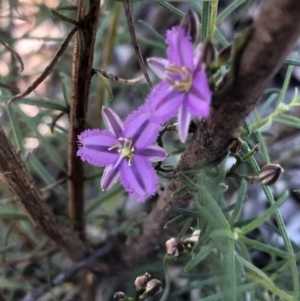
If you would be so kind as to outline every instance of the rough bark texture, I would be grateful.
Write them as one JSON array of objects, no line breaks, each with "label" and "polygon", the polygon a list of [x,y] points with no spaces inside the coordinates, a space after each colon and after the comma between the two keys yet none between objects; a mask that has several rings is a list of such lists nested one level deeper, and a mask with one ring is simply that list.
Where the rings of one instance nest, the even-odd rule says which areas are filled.
[{"label": "rough bark texture", "polygon": [[[74,231],[59,222],[54,214],[43,199],[40,192],[31,176],[27,171],[23,162],[6,136],[1,127],[0,128],[0,178],[3,182],[10,190],[23,207],[31,221],[41,232],[47,236],[68,256],[75,261],[78,261],[84,258],[90,253],[90,251],[79,238]],[[108,274],[109,269],[108,264],[94,263],[92,268],[95,272]]]},{"label": "rough bark texture", "polygon": [[[300,0],[266,0],[261,11],[253,26],[253,33],[242,54],[238,68],[238,73],[231,87],[213,109],[208,119],[201,122],[190,144],[183,154],[177,167],[177,171],[187,170],[212,163],[219,159],[227,149],[230,140],[247,116],[257,105],[264,91],[296,41],[300,33]],[[187,207],[190,203],[190,198],[186,196],[176,199],[170,198],[170,194],[180,188],[180,181],[172,180],[145,221],[143,227],[143,233],[128,249],[123,251],[123,258],[127,264],[132,264],[146,257],[165,241],[167,233],[163,228],[164,224],[170,219],[171,215],[169,211],[171,207]]]},{"label": "rough bark texture", "polygon": [[84,245],[72,230],[63,225],[58,222],[56,217],[43,199],[33,179],[26,170],[23,162],[6,136],[1,127],[0,128],[0,178],[11,191],[24,208],[32,222],[35,226],[55,242],[58,246],[61,249],[74,260],[76,261],[83,258],[87,251]]},{"label": "rough bark texture", "polygon": [[73,55],[72,78],[71,104],[70,109],[70,117],[68,147],[68,207],[69,215],[75,222],[74,229],[79,232],[82,239],[84,236],[84,195],[83,191],[84,187],[84,183],[83,164],[80,158],[76,156],[77,150],[77,137],[85,128],[85,122],[87,107],[93,59],[95,37],[97,29],[98,19],[100,8],[100,1],[89,0],[90,7],[88,12],[84,12],[84,0],[79,0],[77,18],[82,35],[80,40],[80,32],[77,33],[75,43]]}]

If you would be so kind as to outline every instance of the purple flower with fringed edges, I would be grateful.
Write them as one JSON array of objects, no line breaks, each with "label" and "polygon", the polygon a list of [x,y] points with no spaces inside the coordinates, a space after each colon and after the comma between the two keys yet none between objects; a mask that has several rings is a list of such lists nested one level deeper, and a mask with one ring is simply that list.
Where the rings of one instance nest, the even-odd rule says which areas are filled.
[{"label": "purple flower with fringed edges", "polygon": [[146,103],[150,106],[153,115],[152,120],[160,124],[166,122],[177,114],[178,118],[178,131],[181,142],[184,142],[187,138],[190,121],[192,116],[199,117],[208,117],[210,110],[211,97],[212,95],[204,68],[205,66],[201,58],[202,47],[200,44],[194,51],[190,36],[186,34],[184,28],[177,26],[167,31],[166,37],[166,41],[168,45],[167,50],[167,59],[153,57],[148,59],[148,63],[150,67],[163,81],[154,87]]},{"label": "purple flower with fringed edges", "polygon": [[156,140],[161,127],[150,121],[149,112],[145,107],[141,108],[129,115],[124,124],[113,110],[109,108],[102,108],[102,116],[108,130],[104,130],[94,129],[85,131],[78,136],[80,147],[77,154],[84,161],[86,161],[92,165],[105,168],[101,181],[101,189],[107,190],[114,186],[119,179],[126,190],[130,193],[131,197],[136,198],[140,201],[144,201],[150,196],[155,194],[157,190],[158,179],[155,170],[150,163],[164,160],[167,155],[164,149],[156,145],[152,145]]}]

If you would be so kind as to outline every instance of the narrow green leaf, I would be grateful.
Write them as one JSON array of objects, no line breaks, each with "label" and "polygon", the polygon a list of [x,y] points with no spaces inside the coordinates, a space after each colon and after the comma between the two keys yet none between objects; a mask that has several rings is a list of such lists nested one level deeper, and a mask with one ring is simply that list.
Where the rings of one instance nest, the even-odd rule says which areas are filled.
[{"label": "narrow green leaf", "polygon": [[0,255],[5,254],[5,253],[13,251],[16,246],[15,244],[11,244],[13,245],[9,245],[4,247],[0,249]]},{"label": "narrow green leaf", "polygon": [[[29,162],[30,162],[32,167],[35,171],[41,178],[44,182],[44,183],[48,185],[52,183],[56,182],[56,180],[49,172],[45,167],[35,155],[36,154],[32,153],[29,158]],[[65,190],[61,187],[63,186],[58,186],[54,188],[53,191],[60,199],[62,199],[66,198],[67,194]]]},{"label": "narrow green leaf", "polygon": [[[39,108],[45,108],[55,110],[57,110],[68,113],[68,111],[67,107],[62,105],[56,100],[49,99],[45,98],[37,99],[39,98],[23,98],[17,101],[20,103],[41,107]],[[10,99],[10,97],[6,97],[0,96],[0,102],[5,102]]]},{"label": "narrow green leaf", "polygon": [[189,189],[193,191],[197,191],[199,188],[197,184],[191,180],[188,176],[183,173],[179,172],[177,175],[178,179],[180,179],[183,184]]},{"label": "narrow green leaf", "polygon": [[245,267],[259,277],[259,278],[254,277],[256,276],[251,276],[251,274],[247,274],[248,278],[253,281],[261,285],[272,292],[274,294],[286,301],[296,301],[297,299],[285,292],[277,287],[271,279],[263,272],[252,264],[241,257],[239,255],[239,259]]},{"label": "narrow green leaf", "polygon": [[165,224],[164,229],[172,228],[172,227],[176,226],[189,218],[189,216],[185,215],[180,215],[172,219]]},{"label": "narrow green leaf", "polygon": [[234,246],[234,242],[232,239],[228,239],[228,256],[227,261],[228,259],[227,269],[228,273],[228,277],[230,280],[230,296],[229,296],[231,301],[237,301],[237,287],[236,270],[235,263],[236,259]]},{"label": "narrow green leaf", "polygon": [[35,134],[37,138],[40,142],[48,155],[54,162],[62,171],[66,171],[66,168],[64,163],[61,158],[56,151],[54,147],[50,144],[49,140],[39,133],[38,126],[33,118],[30,117],[26,114],[20,109],[19,108],[19,112],[22,116],[22,118],[28,125]]},{"label": "narrow green leaf", "polygon": [[251,123],[250,123],[248,119],[247,118],[244,122],[243,126],[244,126],[246,130],[248,135],[250,136],[251,135],[253,130],[252,129]]},{"label": "narrow green leaf", "polygon": [[287,120],[280,118],[274,118],[273,122],[274,121],[276,123],[291,127],[293,127],[299,129],[300,129],[300,126],[298,122],[294,122],[294,121]]},{"label": "narrow green leaf", "polygon": [[286,66],[287,65],[300,66],[300,61],[295,60],[291,59],[288,59],[283,62]]},{"label": "narrow green leaf", "polygon": [[[272,93],[264,103],[259,110],[259,114],[262,116],[264,115],[267,109],[267,107],[268,109],[277,97],[277,95],[280,93]],[[280,89],[279,92],[281,91]]]},{"label": "narrow green leaf", "polygon": [[185,209],[179,208],[174,208],[174,207],[170,209],[171,211],[171,212],[187,216],[188,217],[195,217],[197,218],[201,216],[199,213],[193,212]]},{"label": "narrow green leaf", "polygon": [[288,253],[281,250],[273,247],[269,245],[267,245],[256,240],[253,240],[241,235],[240,237],[239,235],[238,241],[243,243],[247,244],[253,248],[266,252],[275,256],[278,256],[284,258],[289,258],[289,254]]},{"label": "narrow green leaf", "polygon": [[300,118],[299,118],[295,116],[284,114],[280,116],[282,117],[280,118],[284,118],[292,122],[294,122],[294,123],[299,125],[300,127]]},{"label": "narrow green leaf", "polygon": [[113,94],[112,89],[107,79],[99,72],[98,73],[96,69],[94,69],[98,77],[101,81],[108,93],[109,99],[111,102],[113,99]]},{"label": "narrow green leaf", "polygon": [[[294,66],[290,64],[287,70],[284,82],[276,104],[276,108],[278,108],[279,104],[281,104],[283,101],[286,94],[291,77]],[[296,52],[292,57],[293,59],[296,55]]]},{"label": "narrow green leaf", "polygon": [[75,20],[64,15],[60,13],[56,10],[55,9],[51,9],[51,13],[56,17],[61,20],[74,25],[77,26],[78,24],[79,23]]},{"label": "narrow green leaf", "polygon": [[24,153],[23,138],[19,124],[19,121],[18,121],[13,107],[11,106],[10,105],[7,109],[8,114],[13,131],[17,145],[18,149],[23,153]]},{"label": "narrow green leaf", "polygon": [[175,15],[181,18],[183,18],[184,14],[184,13],[172,5],[166,2],[167,1],[159,0],[155,0],[155,2],[156,2],[165,8],[170,12]]},{"label": "narrow green leaf", "polygon": [[229,220],[229,225],[230,223],[231,227],[236,220],[239,214],[246,197],[247,187],[247,182],[244,180],[242,180],[239,188],[237,200],[235,204],[233,212]]},{"label": "narrow green leaf", "polygon": [[0,219],[17,220],[29,221],[27,215],[21,212],[13,211],[1,210],[0,213]]},{"label": "narrow green leaf", "polygon": [[271,117],[269,117],[266,122],[255,130],[255,132],[262,132],[267,130],[272,125],[272,121],[273,121]]},{"label": "narrow green leaf", "polygon": [[217,24],[218,24],[223,20],[231,13],[242,4],[248,0],[235,0],[235,1],[231,3],[228,7],[221,12],[217,18]]},{"label": "narrow green leaf", "polygon": [[164,46],[166,46],[164,37],[159,34],[151,25],[146,22],[142,20],[139,20],[138,22],[147,29],[148,29],[151,34],[152,34],[154,38]]},{"label": "narrow green leaf", "polygon": [[171,198],[178,198],[186,194],[187,192],[188,194],[188,188],[185,186],[184,186],[180,188],[171,194]]},{"label": "narrow green leaf", "polygon": [[93,203],[86,209],[85,214],[86,217],[96,210],[96,209],[104,203],[112,199],[123,191],[124,191],[123,187],[122,187],[118,185],[114,187],[109,191],[101,192],[99,196],[93,201],[91,199],[90,203]]},{"label": "narrow green leaf", "polygon": [[[218,222],[220,226],[220,228],[226,229],[230,229],[230,226],[224,214],[221,209],[216,202],[212,197],[208,191],[207,191],[206,187],[201,185],[201,194],[203,195],[205,211],[208,211],[210,216],[214,218],[214,220]],[[197,206],[199,206],[198,203]],[[200,212],[201,214],[201,209]]]},{"label": "narrow green leaf", "polygon": [[211,23],[210,20],[211,15],[210,13],[212,4],[210,3],[212,2],[206,2],[204,3],[203,4],[202,15],[202,19],[201,36],[201,41],[207,41],[205,40],[209,37],[210,23]]},{"label": "narrow green leaf", "polygon": [[215,247],[215,245],[212,241],[211,243],[205,246],[185,265],[184,270],[185,272],[189,272],[190,271],[194,268],[203,260],[210,254]]},{"label": "narrow green leaf", "polygon": [[241,233],[242,234],[246,234],[251,231],[257,228],[277,211],[277,210],[284,202],[289,194],[288,191],[285,191],[281,197],[273,204],[260,216],[253,221],[251,222],[247,225],[240,229]]}]

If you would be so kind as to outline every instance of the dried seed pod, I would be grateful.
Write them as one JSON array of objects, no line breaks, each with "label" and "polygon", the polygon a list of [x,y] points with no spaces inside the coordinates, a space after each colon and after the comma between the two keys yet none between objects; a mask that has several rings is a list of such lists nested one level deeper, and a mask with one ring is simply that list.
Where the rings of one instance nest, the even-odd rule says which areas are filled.
[{"label": "dried seed pod", "polygon": [[167,254],[172,255],[176,257],[178,257],[183,253],[185,249],[184,244],[180,241],[182,240],[172,237],[174,238],[172,238],[165,242]]},{"label": "dried seed pod", "polygon": [[284,171],[284,169],[278,164],[268,164],[262,167],[258,176],[258,180],[261,184],[266,185],[272,185],[277,182],[277,181],[280,177]]}]

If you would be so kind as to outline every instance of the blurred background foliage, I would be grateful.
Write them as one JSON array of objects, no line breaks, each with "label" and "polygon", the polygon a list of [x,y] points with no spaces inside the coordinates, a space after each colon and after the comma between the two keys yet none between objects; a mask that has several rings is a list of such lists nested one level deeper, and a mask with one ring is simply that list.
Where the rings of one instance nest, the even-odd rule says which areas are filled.
[{"label": "blurred background foliage", "polygon": [[[233,178],[225,178],[226,173],[236,160],[230,155],[215,169],[208,171],[213,174],[212,185],[207,174],[201,172],[193,183],[181,175],[188,191],[194,191],[194,207],[190,210],[173,209],[179,217],[166,226],[176,235],[184,239],[190,236],[195,229],[203,229],[193,252],[193,258],[188,254],[177,259],[165,257],[163,250],[156,256],[139,265],[127,269],[123,267],[114,277],[97,279],[94,300],[112,300],[114,293],[119,290],[124,291],[129,296],[135,296],[133,279],[147,271],[163,282],[164,293],[153,297],[157,300],[297,300],[292,291],[299,289],[298,266],[300,237],[299,200],[299,161],[300,147],[298,130],[300,126],[299,97],[294,87],[298,85],[300,64],[296,53],[287,60],[266,92],[261,105],[249,118],[238,134],[250,145],[245,147],[242,154],[246,155],[258,142],[262,149],[239,168],[240,173],[252,176],[258,173],[258,167],[271,162],[282,164],[286,173],[271,189]],[[1,44],[0,49],[0,124],[24,160],[27,168],[42,191],[45,202],[52,208],[58,219],[67,224],[73,224],[67,214],[67,199],[66,178],[68,114],[70,95],[73,40],[45,81],[31,94],[7,109],[6,102],[15,94],[26,89],[47,66],[72,26],[52,13],[52,8],[74,20],[77,11],[70,9],[73,1],[45,0],[0,0],[0,40],[18,53],[24,64],[23,73],[19,59]],[[51,241],[33,227],[26,215],[6,188],[0,182],[0,291],[7,300],[18,300],[34,289],[48,285],[57,274],[72,266],[71,260],[61,253]],[[121,234],[126,236],[126,243],[130,244],[132,238],[140,233],[140,225],[156,198],[142,204],[128,198],[122,187],[118,185],[108,192],[101,191],[99,183],[102,170],[85,164],[85,210],[87,243],[95,247],[101,245],[110,235]],[[125,79],[132,79],[141,75],[131,42],[122,3],[117,1],[106,0],[101,2],[101,11],[96,39],[93,68],[99,68]],[[158,0],[154,1],[134,1],[132,7],[135,28],[144,59],[151,56],[165,57],[165,46],[163,38],[167,29],[178,23],[186,11],[192,7],[200,16],[208,2],[196,1],[172,3]],[[150,90],[145,81],[130,86],[110,81],[112,100],[102,80],[94,75],[91,81],[87,121],[87,128],[102,127],[101,112],[102,105],[113,107],[123,120],[143,103]],[[240,32],[256,18],[262,1],[245,0],[227,1],[218,2],[218,27],[214,40],[217,52],[232,42],[235,34]],[[66,283],[50,290],[39,300],[79,300],[78,293],[82,285],[75,277]],[[175,166],[184,148],[174,133],[165,133],[164,145],[170,155],[164,164]],[[167,177],[161,177],[160,192],[168,183]],[[268,209],[268,200],[272,209],[259,220],[254,219]],[[280,212],[275,204],[274,196],[282,206]],[[159,80],[150,72],[151,79],[155,83]],[[202,21],[209,17],[203,13]],[[207,181],[207,185],[199,184]]]}]

